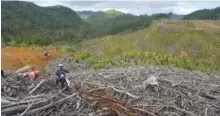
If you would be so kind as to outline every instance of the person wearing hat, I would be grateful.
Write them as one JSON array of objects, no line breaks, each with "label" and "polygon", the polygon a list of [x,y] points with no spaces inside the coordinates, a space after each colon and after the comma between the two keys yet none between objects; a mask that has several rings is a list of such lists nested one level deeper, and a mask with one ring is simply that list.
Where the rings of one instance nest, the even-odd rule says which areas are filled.
[{"label": "person wearing hat", "polygon": [[63,64],[59,64],[58,66],[59,68],[56,72],[57,77],[56,80],[56,85],[58,86],[60,81],[61,85],[61,88],[63,88],[65,83],[67,84],[66,79],[66,75],[65,74],[70,72],[62,67],[64,67]]}]

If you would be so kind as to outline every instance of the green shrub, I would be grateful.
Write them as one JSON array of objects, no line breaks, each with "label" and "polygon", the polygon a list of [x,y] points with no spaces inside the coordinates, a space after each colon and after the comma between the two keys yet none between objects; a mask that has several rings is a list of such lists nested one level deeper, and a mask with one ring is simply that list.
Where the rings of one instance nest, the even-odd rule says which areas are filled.
[{"label": "green shrub", "polygon": [[65,45],[61,47],[61,52],[64,53],[75,53],[75,50],[73,46],[72,46]]},{"label": "green shrub", "polygon": [[168,65],[186,69],[191,70],[199,70],[208,72],[213,71],[219,71],[220,69],[215,63],[207,60],[196,60],[190,57],[186,56],[177,56],[172,54],[158,53],[153,52],[135,51],[130,51],[117,55],[119,56],[115,56],[109,55],[108,57],[105,53],[105,57],[103,56],[98,56],[98,55],[94,53],[90,53],[86,52],[79,53],[78,52],[76,56],[79,56],[75,59],[81,60],[85,60],[84,61],[91,65],[92,68],[97,69],[102,69],[106,67],[113,67],[111,66],[118,67],[138,66],[158,65]]}]

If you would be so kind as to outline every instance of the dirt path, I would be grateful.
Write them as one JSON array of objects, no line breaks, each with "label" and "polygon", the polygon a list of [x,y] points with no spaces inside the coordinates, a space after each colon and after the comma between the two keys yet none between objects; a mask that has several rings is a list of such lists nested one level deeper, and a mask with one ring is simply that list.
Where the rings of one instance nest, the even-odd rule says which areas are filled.
[{"label": "dirt path", "polygon": [[[43,71],[45,67],[48,63],[49,62],[55,59],[60,56],[61,56],[60,52],[54,47],[5,47],[7,48],[2,48],[2,68],[5,70],[10,71],[14,71],[18,69],[27,65],[32,65],[36,67],[39,70]],[[51,56],[49,59],[50,60],[44,60],[44,52],[46,49],[50,52]]]}]

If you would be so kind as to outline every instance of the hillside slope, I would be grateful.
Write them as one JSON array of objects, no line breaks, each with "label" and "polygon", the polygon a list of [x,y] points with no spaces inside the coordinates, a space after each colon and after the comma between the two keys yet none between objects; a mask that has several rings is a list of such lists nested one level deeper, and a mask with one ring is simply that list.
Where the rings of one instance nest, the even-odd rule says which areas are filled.
[{"label": "hillside slope", "polygon": [[148,27],[151,24],[152,20],[164,19],[168,19],[171,17],[172,13],[164,13],[154,14],[150,16],[146,15],[135,16],[135,15],[124,13],[121,12],[116,10],[110,10],[106,11],[100,11],[96,12],[90,11],[85,11],[77,12],[80,16],[85,21],[90,24],[92,32],[90,33],[92,37],[101,37],[101,36],[117,34],[122,32],[133,31]]},{"label": "hillside slope", "polygon": [[[46,34],[42,34],[42,31],[46,33],[46,32],[51,30],[55,31],[63,29],[71,28],[78,29],[82,22],[81,18],[79,17],[77,13],[69,8],[63,6],[41,7],[34,4],[35,3],[20,1],[3,1],[1,2],[2,6],[1,9],[2,9],[1,13],[2,13],[1,19],[2,29],[2,38],[4,42],[11,41],[9,40],[14,40],[18,41],[21,38],[25,39],[26,38],[33,38],[33,40],[37,39],[43,37],[48,35]],[[39,33],[41,37],[36,37],[34,38],[32,37],[36,35],[31,33],[35,33],[37,36]],[[45,41],[46,41],[45,38],[40,40]],[[37,44],[36,40],[35,43]]]},{"label": "hillside slope", "polygon": [[123,32],[128,32],[137,30],[148,27],[151,24],[152,20],[157,20],[163,18],[169,19],[171,13],[166,14],[164,13],[155,14],[151,16],[145,15],[139,16],[135,16],[131,14],[126,14],[119,11],[113,10],[95,12],[89,11],[76,12],[69,8],[62,6],[41,7],[34,4],[35,3],[20,1],[3,1],[2,4],[2,40],[3,46],[12,45],[12,46],[17,45],[27,46],[34,45],[44,45],[70,43],[78,39],[90,39],[96,37],[102,37],[106,35],[110,35],[117,34]]},{"label": "hillside slope", "polygon": [[109,10],[107,11],[100,11],[96,12],[90,11],[84,11],[78,12],[78,13],[82,19],[89,24],[90,24],[90,27],[87,28],[92,28],[89,30],[92,30],[90,34],[90,36],[95,37],[100,37],[106,35],[116,34],[122,32],[126,30],[135,30],[140,29],[140,28],[149,26],[151,22],[152,18],[146,15],[144,16],[135,16],[131,14],[126,14],[116,10]]},{"label": "hillside slope", "polygon": [[30,2],[16,1],[2,1],[2,24],[3,33],[6,29],[6,27],[10,27],[8,31],[22,31],[30,29],[53,29],[71,27],[78,27],[80,23],[81,20],[77,13],[69,8],[62,6],[42,7],[36,5]]},{"label": "hillside slope", "polygon": [[[61,56],[61,53],[54,47],[9,47],[5,48],[2,48],[1,55],[2,56],[1,67],[4,71],[14,71],[25,66],[30,65],[31,65],[37,68],[37,70],[44,71],[45,66],[51,61]],[[50,53],[50,58],[47,60],[46,61],[43,54],[45,50],[48,50]]]},{"label": "hillside slope", "polygon": [[82,19],[89,21],[93,21],[95,22],[96,20],[100,20],[106,18],[112,18],[122,15],[123,15],[125,14],[121,12],[116,10],[109,10],[105,11],[96,11],[98,12],[92,11],[79,11],[77,12],[80,16]]},{"label": "hillside slope", "polygon": [[[220,64],[219,59],[220,55],[219,50],[220,52],[220,25],[219,27],[220,21],[172,21],[164,20],[160,21],[156,21],[148,28],[138,31],[127,34],[116,35],[112,36],[107,36],[102,38],[86,41],[78,47],[82,49],[80,51],[88,52],[89,54],[93,53],[98,56],[101,60],[96,62],[103,62],[103,66],[113,61],[118,61],[130,64],[134,62],[133,64],[138,65],[153,64],[157,64],[159,63],[155,60],[155,56],[163,64],[161,65],[171,64],[176,66],[185,68],[192,69],[206,70],[210,68],[210,70],[219,70],[218,64]],[[82,57],[84,59],[88,58],[93,64],[95,58],[93,59],[88,55]]]}]

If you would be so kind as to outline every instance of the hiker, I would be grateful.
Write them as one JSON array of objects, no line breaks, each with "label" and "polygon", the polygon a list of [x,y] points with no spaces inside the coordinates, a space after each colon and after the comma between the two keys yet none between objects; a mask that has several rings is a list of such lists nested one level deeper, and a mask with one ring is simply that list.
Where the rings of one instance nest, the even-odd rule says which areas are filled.
[{"label": "hiker", "polygon": [[62,67],[64,67],[63,64],[59,64],[58,66],[59,68],[56,72],[56,77],[57,75],[56,81],[56,85],[59,86],[59,81],[61,84],[61,90],[64,86],[64,84],[67,84],[66,79],[66,75],[65,74],[70,72]]},{"label": "hiker", "polygon": [[48,59],[50,55],[48,51],[46,50],[44,54],[44,58],[47,60]]},{"label": "hiker", "polygon": [[[1,77],[4,78],[5,78],[3,69],[1,69]],[[1,60],[3,60],[3,56],[1,56]]]},{"label": "hiker", "polygon": [[36,80],[39,76],[40,75],[40,71],[35,70],[35,68],[32,68],[31,71],[30,71],[23,73],[23,77],[29,77],[32,81]]},{"label": "hiker", "polygon": [[4,72],[1,68],[1,77],[4,78],[5,78],[4,73]]}]

